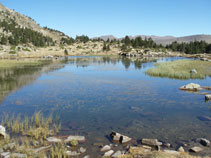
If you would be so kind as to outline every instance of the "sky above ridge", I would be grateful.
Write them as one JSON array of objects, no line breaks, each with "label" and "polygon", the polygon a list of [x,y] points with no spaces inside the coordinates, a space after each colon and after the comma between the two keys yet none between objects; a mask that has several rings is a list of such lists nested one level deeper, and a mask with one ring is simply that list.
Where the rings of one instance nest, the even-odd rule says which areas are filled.
[{"label": "sky above ridge", "polygon": [[15,10],[34,19],[38,23],[42,26],[47,26],[51,28],[59,30],[72,37],[79,35],[87,35],[90,37],[95,37],[103,35],[113,35],[117,37],[122,37],[126,35],[151,35],[164,36],[168,35],[177,36],[182,36],[198,34],[211,34],[211,0],[0,0],[1,3],[7,7]]}]

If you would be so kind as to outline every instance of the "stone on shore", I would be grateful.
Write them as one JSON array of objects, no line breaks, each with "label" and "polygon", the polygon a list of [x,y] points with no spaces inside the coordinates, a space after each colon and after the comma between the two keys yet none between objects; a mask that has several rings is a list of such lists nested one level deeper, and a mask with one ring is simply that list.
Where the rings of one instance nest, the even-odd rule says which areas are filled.
[{"label": "stone on shore", "polygon": [[206,96],[205,94],[205,100],[211,100],[211,94],[207,94]]},{"label": "stone on shore", "polygon": [[176,150],[179,152],[185,152],[184,148],[181,146]]},{"label": "stone on shore", "polygon": [[58,143],[62,141],[61,139],[54,137],[51,137],[47,138],[47,141],[51,143]]},{"label": "stone on shore", "polygon": [[113,141],[118,141],[120,143],[127,143],[131,141],[132,139],[127,136],[121,134],[113,131],[110,135],[110,137],[111,137]]},{"label": "stone on shore", "polygon": [[0,125],[0,139],[2,136],[5,140],[6,136],[6,131],[5,127],[4,127]]},{"label": "stone on shore", "polygon": [[77,140],[79,142],[85,142],[85,137],[83,136],[71,136],[73,135],[69,136],[68,137],[65,141],[66,142],[70,142],[74,140]]},{"label": "stone on shore", "polygon": [[103,156],[104,157],[109,157],[115,152],[112,150],[108,150],[110,151],[105,152]]},{"label": "stone on shore", "polygon": [[119,156],[123,153],[119,150],[115,152],[112,156],[112,158],[118,158],[118,156]]},{"label": "stone on shore", "polygon": [[160,142],[156,139],[142,139],[141,142],[143,145],[156,146],[161,146],[162,144],[162,142]]},{"label": "stone on shore", "polygon": [[1,155],[1,158],[10,158],[10,154],[11,156],[10,152],[5,152],[1,153],[0,157]]},{"label": "stone on shore", "polygon": [[189,150],[192,152],[193,152],[197,153],[202,151],[203,149],[199,147],[194,147]]},{"label": "stone on shore", "polygon": [[200,90],[200,85],[199,84],[191,83],[186,85],[185,85],[179,88],[181,90],[193,91],[197,91]]},{"label": "stone on shore", "polygon": [[105,146],[101,148],[101,152],[104,152],[110,150],[112,148],[108,145],[105,145]]}]

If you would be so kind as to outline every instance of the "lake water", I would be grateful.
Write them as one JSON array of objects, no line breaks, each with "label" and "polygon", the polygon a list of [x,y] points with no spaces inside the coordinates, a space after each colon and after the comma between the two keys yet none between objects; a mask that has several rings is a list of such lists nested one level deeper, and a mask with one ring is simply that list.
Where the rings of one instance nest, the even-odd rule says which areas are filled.
[{"label": "lake water", "polygon": [[71,57],[67,60],[54,63],[41,67],[35,67],[31,68],[6,70],[0,72],[0,86],[1,90],[0,103],[0,114],[5,113],[20,113],[24,115],[31,115],[36,111],[40,111],[47,115],[51,113],[55,115],[59,115],[62,123],[62,129],[61,134],[71,134],[84,135],[87,139],[87,143],[91,145],[95,142],[109,143],[107,136],[113,130],[129,136],[136,139],[147,138],[156,138],[174,144],[183,142],[200,137],[204,137],[211,140],[211,125],[210,121],[203,121],[197,118],[200,116],[211,116],[211,102],[205,102],[203,95],[188,93],[178,90],[180,86],[193,82],[205,86],[211,86],[211,78],[207,78],[203,80],[179,80],[146,76],[145,71],[153,66],[154,62],[161,62],[181,59],[179,58],[139,59],[140,60],[117,57]]}]

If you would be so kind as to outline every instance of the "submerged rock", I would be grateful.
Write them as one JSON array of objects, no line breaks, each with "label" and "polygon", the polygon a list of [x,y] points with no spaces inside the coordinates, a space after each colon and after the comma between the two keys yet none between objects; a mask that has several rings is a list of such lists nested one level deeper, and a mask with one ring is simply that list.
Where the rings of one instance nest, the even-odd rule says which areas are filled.
[{"label": "submerged rock", "polygon": [[127,143],[131,141],[132,139],[127,136],[121,134],[113,131],[110,135],[110,137],[111,137],[113,141],[118,141],[120,143]]},{"label": "submerged rock", "polygon": [[110,150],[104,153],[106,154],[102,155],[105,157],[109,157],[115,152],[112,150]]},{"label": "submerged rock", "polygon": [[211,121],[211,117],[207,116],[199,116],[198,119],[202,121]]},{"label": "submerged rock", "polygon": [[142,139],[141,142],[143,145],[156,146],[161,146],[162,144],[162,142],[160,142],[156,139]]},{"label": "submerged rock", "polygon": [[199,147],[194,147],[189,150],[192,152],[193,152],[197,153],[202,151],[203,149]]},{"label": "submerged rock", "polygon": [[187,90],[192,91],[196,91],[200,90],[200,85],[199,84],[191,83],[186,85],[185,85],[179,88],[181,90],[186,90],[189,91]]},{"label": "submerged rock", "polygon": [[108,145],[106,145],[100,149],[102,150],[100,151],[104,152],[110,150],[112,148]]},{"label": "submerged rock", "polygon": [[77,140],[79,142],[85,142],[85,137],[83,136],[71,136],[73,135],[69,136],[68,137],[65,141],[66,142],[70,142],[74,140]]},{"label": "submerged rock", "polygon": [[6,131],[5,127],[4,127],[0,125],[0,139],[2,136],[5,140],[6,136]]}]

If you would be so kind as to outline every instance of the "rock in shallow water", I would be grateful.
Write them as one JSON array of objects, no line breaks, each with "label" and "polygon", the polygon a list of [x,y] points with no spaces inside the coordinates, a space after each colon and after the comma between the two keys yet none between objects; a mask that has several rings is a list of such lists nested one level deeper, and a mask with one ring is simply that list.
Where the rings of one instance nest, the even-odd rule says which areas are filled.
[{"label": "rock in shallow water", "polygon": [[207,94],[206,96],[205,94],[205,100],[208,100],[206,101],[211,100],[211,94]]},{"label": "rock in shallow water", "polygon": [[185,152],[184,148],[181,146],[176,150],[180,152]]},{"label": "rock in shallow water", "polygon": [[186,90],[189,91],[187,90],[192,91],[196,91],[200,90],[200,85],[199,84],[191,83],[186,85],[185,85],[179,88],[181,90]]},{"label": "rock in shallow water", "polygon": [[120,143],[127,143],[131,141],[132,139],[127,136],[121,134],[113,131],[110,135],[110,137],[111,137],[113,141],[118,141]]}]

